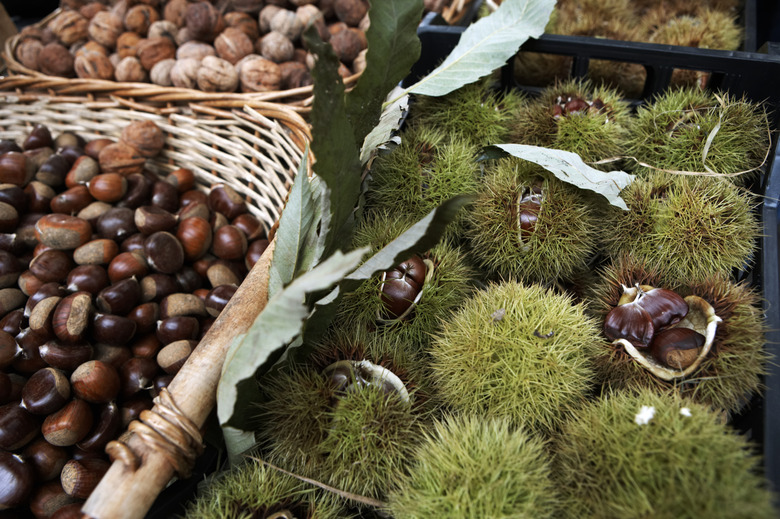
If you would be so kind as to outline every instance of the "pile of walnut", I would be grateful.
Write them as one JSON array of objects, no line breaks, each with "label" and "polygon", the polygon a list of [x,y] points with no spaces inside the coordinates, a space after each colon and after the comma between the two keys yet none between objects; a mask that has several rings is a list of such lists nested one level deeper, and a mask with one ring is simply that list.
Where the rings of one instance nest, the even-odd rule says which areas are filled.
[{"label": "pile of walnut", "polygon": [[95,1],[63,0],[63,11],[44,27],[33,26],[23,29],[15,50],[15,58],[25,67],[53,76],[114,80],[122,82],[151,82],[161,86],[172,86],[212,92],[261,92],[291,89],[312,84],[309,70],[313,65],[313,56],[307,52],[303,43],[302,30],[312,23],[323,39],[330,42],[342,64],[339,72],[345,77],[363,70],[365,59],[368,2],[364,0],[245,0],[227,2],[225,8],[205,1],[193,2],[186,0],[120,0],[110,5]]},{"label": "pile of walnut", "polygon": [[213,186],[208,193],[194,189],[194,173],[182,168],[161,179],[144,170],[145,159],[160,153],[164,140],[159,128],[151,122],[136,122],[126,126],[118,143],[103,138],[87,142],[72,133],[63,133],[54,140],[46,127],[36,126],[20,147],[14,141],[0,141],[0,483],[0,510],[29,508],[36,517],[49,517],[67,505],[78,508],[110,465],[103,448],[144,410],[152,407],[152,397],[173,378],[268,244],[263,226],[233,189],[226,185]]}]

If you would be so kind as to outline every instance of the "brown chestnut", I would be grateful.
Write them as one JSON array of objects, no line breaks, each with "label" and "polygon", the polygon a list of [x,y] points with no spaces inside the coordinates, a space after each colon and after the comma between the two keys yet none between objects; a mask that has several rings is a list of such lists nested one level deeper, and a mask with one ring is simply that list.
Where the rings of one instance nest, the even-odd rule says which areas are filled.
[{"label": "brown chestnut", "polygon": [[176,226],[177,220],[175,215],[162,208],[155,206],[141,206],[136,209],[134,215],[134,221],[136,226],[141,233],[148,235],[161,231],[172,231]]},{"label": "brown chestnut", "polygon": [[101,451],[107,443],[117,437],[121,423],[120,409],[117,403],[112,401],[100,406],[96,414],[95,424],[86,437],[76,444],[77,447],[87,452]]},{"label": "brown chestnut", "polygon": [[67,448],[51,445],[41,437],[26,446],[22,454],[25,459],[29,461],[33,469],[36,481],[41,482],[49,481],[59,477],[62,468],[69,458],[69,454]]},{"label": "brown chestnut", "polygon": [[23,309],[19,308],[10,312],[0,320],[0,370],[4,369],[9,365],[16,349],[16,344],[13,337],[20,332],[25,318]]},{"label": "brown chestnut", "polygon": [[82,501],[66,494],[62,487],[58,473],[57,479],[40,484],[34,491],[29,500],[29,507],[33,514],[37,518],[46,518],[51,519],[63,508],[74,505],[81,507]]},{"label": "brown chestnut", "polygon": [[149,203],[151,199],[154,181],[144,175],[139,173],[135,173],[127,176],[127,189],[124,197],[116,204],[120,207],[126,207],[131,209],[135,209]]},{"label": "brown chestnut", "polygon": [[705,337],[692,329],[680,327],[675,327],[662,330],[656,333],[650,345],[651,355],[661,364],[672,369],[683,370],[687,368],[695,362],[705,341]]},{"label": "brown chestnut", "polygon": [[232,260],[243,259],[246,253],[247,247],[247,239],[245,234],[238,227],[231,225],[225,225],[218,228],[214,233],[212,243],[212,252],[219,258],[227,260]]},{"label": "brown chestnut", "polygon": [[198,343],[196,340],[179,340],[170,343],[164,346],[157,355],[157,363],[167,374],[174,374],[178,372],[194,350]]},{"label": "brown chestnut", "polygon": [[147,236],[139,232],[124,239],[121,243],[119,248],[121,252],[132,252],[137,251],[144,252],[144,243]]},{"label": "brown chestnut", "polygon": [[190,261],[194,261],[202,257],[208,251],[212,244],[213,236],[211,225],[206,219],[198,217],[187,217],[180,221],[176,234],[183,248],[186,259]]},{"label": "brown chestnut", "polygon": [[651,317],[647,311],[639,305],[636,300],[629,303],[614,307],[607,315],[605,320],[604,329],[605,335],[611,340],[624,339],[628,341],[637,348],[647,348],[652,340],[655,330]]},{"label": "brown chestnut", "polygon": [[128,360],[132,357],[132,352],[130,348],[126,346],[116,346],[103,343],[99,343],[94,346],[94,355],[92,360],[99,360],[112,366],[117,369]]},{"label": "brown chestnut", "polygon": [[66,404],[71,394],[71,387],[67,377],[62,371],[48,367],[35,372],[27,381],[22,390],[22,403],[29,412],[38,415],[47,415],[56,412]]},{"label": "brown chestnut", "polygon": [[136,332],[136,322],[129,318],[113,314],[105,314],[99,313],[94,316],[92,326],[92,336],[95,341],[102,343],[121,346],[126,344],[131,341]]},{"label": "brown chestnut", "polygon": [[108,276],[111,282],[116,282],[134,276],[140,279],[147,274],[149,267],[143,251],[135,250],[131,252],[123,252],[117,255],[111,262],[108,267]]},{"label": "brown chestnut", "polygon": [[250,243],[248,246],[247,252],[245,256],[245,266],[250,270],[260,258],[270,244],[269,240],[261,238]]},{"label": "brown chestnut", "polygon": [[145,392],[143,393],[138,393],[131,397],[126,399],[123,401],[120,409],[120,413],[122,420],[122,427],[125,428],[134,420],[138,419],[141,412],[151,409],[154,405],[151,397]]},{"label": "brown chestnut", "polygon": [[161,320],[158,324],[157,332],[157,336],[164,345],[178,340],[191,339],[198,339],[200,324],[197,318],[189,316],[176,316]]},{"label": "brown chestnut", "polygon": [[154,233],[147,238],[144,243],[144,250],[150,267],[156,271],[167,274],[171,274],[180,270],[184,262],[184,251],[180,242],[173,234],[162,231]]},{"label": "brown chestnut", "polygon": [[21,262],[12,254],[4,250],[0,250],[0,288],[7,288],[15,285],[21,272],[24,270]]},{"label": "brown chestnut", "polygon": [[113,207],[99,217],[96,225],[97,233],[101,238],[111,239],[118,242],[137,232],[137,229],[134,222],[134,211],[126,207]]},{"label": "brown chestnut", "polygon": [[405,315],[418,298],[422,290],[426,273],[426,265],[419,256],[413,256],[386,273],[381,289],[381,297],[385,310],[390,318],[397,319]]},{"label": "brown chestnut", "polygon": [[671,290],[660,288],[652,288],[641,293],[637,300],[638,304],[647,311],[653,322],[654,329],[658,330],[677,323],[687,315],[688,311],[688,305],[682,297],[675,292]]},{"label": "brown chestnut", "polygon": [[70,255],[61,250],[55,249],[49,249],[35,256],[29,265],[30,271],[39,279],[44,283],[53,282],[64,282],[73,266],[73,262]]},{"label": "brown chestnut", "polygon": [[92,264],[80,265],[71,270],[66,280],[67,290],[71,292],[78,292],[83,291],[95,296],[110,283],[109,276],[105,268],[100,265]]},{"label": "brown chestnut", "polygon": [[32,178],[36,170],[32,161],[28,161],[27,156],[19,152],[11,151],[0,155],[0,183],[6,183],[18,186],[25,186]]},{"label": "brown chestnut", "polygon": [[142,301],[147,302],[153,301],[158,302],[167,296],[178,291],[178,286],[174,277],[166,274],[157,273],[153,273],[141,278]]},{"label": "brown chestnut", "polygon": [[183,208],[193,203],[198,203],[207,204],[208,199],[208,195],[202,191],[197,190],[193,189],[188,191],[184,193],[180,196],[180,208]]},{"label": "brown chestnut", "polygon": [[17,402],[14,402],[0,406],[0,450],[13,451],[21,448],[34,439],[38,433],[40,424],[39,419],[32,414]]},{"label": "brown chestnut", "polygon": [[106,138],[100,138],[96,139],[93,139],[87,142],[84,147],[85,154],[97,161],[99,156],[100,151],[106,147],[114,143],[114,141],[110,139]]},{"label": "brown chestnut", "polygon": [[180,222],[188,218],[196,217],[201,218],[210,223],[212,212],[205,202],[193,202],[181,208],[177,214]]},{"label": "brown chestnut", "polygon": [[177,188],[171,184],[164,181],[160,180],[153,183],[152,190],[151,205],[161,208],[171,213],[175,213],[179,206],[179,194]]},{"label": "brown chestnut", "polygon": [[92,427],[93,421],[93,415],[89,405],[85,401],[76,398],[72,400],[57,412],[46,417],[43,423],[41,430],[45,439],[54,446],[71,446],[83,439]]},{"label": "brown chestnut", "polygon": [[231,224],[243,231],[248,241],[253,241],[260,238],[265,238],[266,234],[261,222],[257,217],[248,212],[241,214],[232,220]]},{"label": "brown chestnut", "polygon": [[55,213],[42,216],[35,224],[35,236],[37,240],[54,249],[58,249],[67,250],[74,249],[88,242],[92,234],[92,227],[87,221],[77,217],[64,214]]},{"label": "brown chestnut", "polygon": [[4,288],[0,290],[0,316],[4,316],[11,311],[21,307],[25,304],[26,300],[25,294],[21,290],[14,288]]},{"label": "brown chestnut", "polygon": [[73,257],[75,263],[80,265],[89,264],[107,265],[119,252],[119,247],[117,243],[110,239],[105,239],[101,238],[90,241],[74,250]]},{"label": "brown chestnut", "polygon": [[79,366],[71,375],[70,380],[74,395],[79,398],[88,402],[100,404],[106,403],[114,399],[119,392],[120,386],[119,374],[113,366],[98,360],[91,360]]},{"label": "brown chestnut", "polygon": [[168,175],[165,179],[167,182],[175,186],[180,193],[186,192],[194,188],[195,184],[195,176],[192,170],[184,168],[179,168]]},{"label": "brown chestnut", "polygon": [[69,188],[86,184],[99,173],[99,166],[96,159],[90,156],[87,152],[89,144],[83,150],[88,154],[78,157],[66,175],[65,180],[65,185]]},{"label": "brown chestnut", "polygon": [[103,289],[98,295],[96,299],[96,305],[101,312],[123,315],[127,314],[134,307],[141,302],[141,289],[138,281],[134,278],[126,278]]},{"label": "brown chestnut", "polygon": [[[136,326],[136,333],[139,335],[144,335],[155,331],[156,327],[156,323],[159,318],[160,312],[158,303],[153,301],[147,301],[133,308],[127,315],[127,317],[135,322]],[[143,289],[143,282],[142,284],[142,291]]]},{"label": "brown chestnut", "polygon": [[94,199],[109,203],[117,202],[124,197],[128,188],[128,184],[126,178],[118,173],[104,173],[94,176],[87,184],[89,192]]},{"label": "brown chestnut", "polygon": [[34,126],[25,139],[22,146],[24,150],[28,150],[47,147],[53,147],[54,140],[47,126],[39,123]]},{"label": "brown chestnut", "polygon": [[235,293],[238,287],[234,285],[218,285],[209,291],[204,302],[206,310],[211,317],[218,317],[221,312]]},{"label": "brown chestnut", "polygon": [[71,166],[66,158],[59,154],[55,153],[47,158],[38,169],[34,177],[35,180],[52,187],[59,187],[64,185],[66,176]]},{"label": "brown chestnut", "polygon": [[91,344],[85,341],[74,343],[66,343],[56,340],[49,340],[39,347],[39,353],[43,361],[51,367],[67,371],[72,371],[85,362],[92,358],[93,352],[93,348]]},{"label": "brown chestnut", "polygon": [[210,209],[222,213],[228,220],[232,220],[241,214],[245,213],[248,209],[245,200],[231,187],[225,184],[220,184],[211,188],[208,195],[208,204]]},{"label": "brown chestnut", "polygon": [[81,292],[74,293],[62,299],[58,304],[53,314],[52,322],[55,334],[59,340],[69,343],[81,342],[85,338],[89,325],[91,316],[93,311],[92,302],[92,295],[88,292]]},{"label": "brown chestnut", "polygon": [[61,483],[63,488],[67,494],[80,499],[84,499],[88,498],[110,466],[109,462],[100,458],[86,458],[78,460],[71,460],[67,462],[63,468],[61,475]]},{"label": "brown chestnut", "polygon": [[153,331],[144,335],[135,340],[131,346],[132,355],[135,357],[153,359],[162,346],[162,344]]},{"label": "brown chestnut", "polygon": [[206,316],[206,309],[203,301],[194,294],[182,293],[173,293],[163,298],[160,304],[160,316],[162,320],[170,317],[187,315],[192,316]]},{"label": "brown chestnut", "polygon": [[154,360],[145,358],[133,357],[123,363],[119,370],[121,398],[126,399],[139,392],[150,388],[159,368]]},{"label": "brown chestnut", "polygon": [[3,484],[0,487],[0,510],[18,507],[26,503],[33,490],[35,481],[32,464],[20,456],[7,452],[0,451],[0,480]]}]

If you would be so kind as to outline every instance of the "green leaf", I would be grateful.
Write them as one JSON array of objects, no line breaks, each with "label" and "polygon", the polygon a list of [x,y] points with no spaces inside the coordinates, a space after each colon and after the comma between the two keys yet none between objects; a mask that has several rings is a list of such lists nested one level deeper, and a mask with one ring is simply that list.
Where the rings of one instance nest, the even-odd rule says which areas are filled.
[{"label": "green leaf", "polygon": [[326,256],[332,250],[346,246],[349,242],[353,212],[359,196],[361,179],[361,165],[352,127],[349,122],[346,113],[344,84],[338,72],[339,62],[330,45],[322,42],[314,28],[310,26],[304,33],[308,48],[316,56],[316,62],[312,72],[314,83],[314,100],[310,116],[313,136],[312,150],[317,160],[313,170],[326,183],[329,198],[325,206],[329,207],[329,224],[327,228],[322,229],[325,241],[324,248]]},{"label": "green leaf", "polygon": [[370,25],[366,33],[368,48],[366,58],[366,67],[353,90],[347,94],[347,116],[353,127],[356,145],[361,145],[366,137],[379,121],[382,103],[387,93],[409,74],[411,68],[420,56],[421,45],[416,32],[422,17],[423,7],[423,0],[380,0],[371,2],[369,13]]},{"label": "green leaf", "polygon": [[619,197],[620,192],[634,180],[635,176],[619,171],[604,172],[590,167],[582,160],[580,156],[572,152],[522,144],[499,144],[494,147],[516,157],[538,164],[555,175],[560,180],[574,185],[580,188],[594,192],[606,198],[609,203],[627,211],[627,206],[624,200]]},{"label": "green leaf", "polygon": [[431,96],[442,96],[491,73],[502,66],[510,58],[515,55],[520,46],[529,38],[536,38],[542,34],[555,5],[555,0],[504,0],[495,12],[469,26],[463,33],[457,45],[441,65],[408,89],[407,92]]},{"label": "green leaf", "polygon": [[256,445],[255,437],[253,431],[246,431],[227,426],[222,426],[222,432],[230,464],[235,465],[243,459],[243,453],[247,452]]},{"label": "green leaf", "polygon": [[296,274],[303,267],[299,264],[305,246],[310,239],[312,227],[316,227],[316,216],[318,201],[314,199],[314,195],[310,181],[306,174],[308,148],[297,173],[286,204],[279,220],[279,227],[276,234],[276,244],[269,271],[269,298],[278,292],[294,278]]},{"label": "green leaf", "polygon": [[[445,202],[425,216],[397,238],[366,260],[363,264],[348,275],[328,294],[316,302],[312,314],[306,322],[304,332],[308,343],[324,335],[337,310],[342,296],[354,290],[365,280],[370,278],[375,274],[389,269],[404,261],[414,254],[426,252],[439,241],[449,223],[453,220],[460,209],[474,200],[472,195],[460,195]],[[309,352],[304,347],[294,353],[293,359],[297,361]]]},{"label": "green leaf", "polygon": [[255,320],[243,340],[235,341],[228,350],[217,390],[217,414],[221,425],[243,430],[251,430],[252,403],[257,401],[258,391],[254,376],[258,371],[271,366],[283,352],[286,345],[300,334],[304,320],[311,312],[305,301],[307,294],[328,289],[357,267],[368,249],[364,248],[344,254],[338,251],[312,270],[299,276],[284,289],[273,297]]},{"label": "green leaf", "polygon": [[386,98],[393,99],[383,110],[378,123],[366,137],[362,146],[360,158],[361,162],[365,164],[371,157],[378,148],[388,142],[395,131],[399,129],[401,123],[405,112],[408,109],[409,95],[399,95],[403,90],[399,87],[395,87]]}]

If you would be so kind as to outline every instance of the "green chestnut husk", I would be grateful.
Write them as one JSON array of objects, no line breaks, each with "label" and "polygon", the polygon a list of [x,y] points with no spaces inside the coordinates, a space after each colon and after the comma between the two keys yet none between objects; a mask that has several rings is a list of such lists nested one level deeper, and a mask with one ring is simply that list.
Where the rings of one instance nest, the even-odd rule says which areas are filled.
[{"label": "green chestnut husk", "polygon": [[760,295],[743,282],[736,283],[724,276],[717,276],[699,283],[670,283],[660,270],[643,265],[636,257],[625,256],[602,269],[601,282],[593,286],[587,296],[587,305],[602,324],[609,311],[618,304],[624,286],[646,285],[673,290],[682,296],[695,295],[707,301],[720,319],[711,350],[698,369],[688,377],[668,382],[661,380],[635,362],[621,346],[609,345],[596,356],[595,360],[600,379],[606,387],[614,389],[632,389],[649,388],[659,392],[671,392],[678,393],[704,405],[733,414],[741,412],[752,397],[762,390],[762,377],[766,374],[769,355],[764,346],[766,326],[762,313]]},{"label": "green chestnut husk", "polygon": [[436,128],[452,138],[463,140],[479,147],[506,142],[508,135],[508,126],[514,114],[524,103],[524,95],[516,90],[501,92],[491,87],[491,81],[487,79],[464,86],[449,94],[439,97],[417,96],[410,108],[409,125]]},{"label": "green chestnut husk", "polygon": [[[389,347],[382,358],[368,358],[366,342],[353,334],[334,332],[314,348],[311,364],[292,366],[263,378],[260,387],[265,396],[260,405],[256,435],[267,459],[276,465],[342,490],[370,498],[381,499],[387,491],[389,478],[406,464],[429,415],[429,397],[417,395],[417,386],[410,378],[407,366],[411,359]],[[385,386],[367,385],[345,390],[330,378],[328,367],[337,362],[365,360],[390,371],[403,381],[406,394],[386,390]]]},{"label": "green chestnut husk", "polygon": [[[428,251],[418,256],[427,264],[426,279],[422,288],[422,295],[404,319],[393,319],[385,315],[382,297],[383,282],[380,274],[365,281],[354,291],[344,295],[336,319],[337,326],[347,329],[359,329],[369,332],[370,340],[388,338],[399,347],[415,351],[424,351],[430,341],[430,334],[440,326],[472,291],[476,276],[474,269],[467,263],[465,254],[460,249],[445,242],[441,242]],[[372,252],[376,252],[396,238],[413,223],[411,219],[400,217],[397,213],[375,212],[367,216],[355,231],[353,242],[354,247],[370,246]]]},{"label": "green chestnut husk", "polygon": [[542,519],[556,517],[558,494],[551,477],[549,456],[540,440],[523,430],[512,427],[508,420],[471,415],[448,416],[441,421],[437,421],[415,449],[413,462],[406,473],[397,478],[394,489],[388,497],[388,511],[395,519],[420,519],[434,517],[455,517],[467,519],[525,517]]},{"label": "green chestnut husk", "polygon": [[[589,81],[569,80],[543,90],[540,96],[527,103],[516,115],[510,127],[511,142],[541,146],[577,153],[586,162],[593,162],[622,156],[628,134],[628,127],[631,120],[630,107],[615,90],[607,87],[595,86]],[[579,100],[590,104],[589,108],[570,112],[557,113],[555,106],[571,100]],[[615,169],[615,164],[607,164],[598,168]]]},{"label": "green chestnut husk", "polygon": [[[197,497],[187,504],[185,516],[191,519],[211,519],[269,517],[296,517],[300,519],[346,519],[352,517],[333,495],[324,493],[315,487],[271,468],[256,460],[248,459],[230,470],[212,476],[202,483]],[[289,515],[273,515],[286,513]]]},{"label": "green chestnut husk", "polygon": [[513,423],[536,432],[547,433],[557,428],[570,412],[585,402],[594,388],[596,374],[592,359],[605,345],[596,321],[585,314],[583,304],[573,304],[570,297],[558,294],[539,285],[523,285],[516,281],[489,285],[486,289],[475,293],[435,336],[431,346],[431,370],[434,384],[443,402],[458,412],[480,414],[493,417],[505,417]]},{"label": "green chestnut husk", "polygon": [[723,423],[720,415],[704,406],[673,394],[658,394],[648,390],[636,392],[615,392],[580,409],[564,426],[554,443],[554,472],[563,500],[560,517],[569,518],[595,517],[648,518],[765,518],[776,517],[767,483],[758,471],[759,460],[743,437]]},{"label": "green chestnut husk", "polygon": [[[488,275],[509,279],[514,278],[528,281],[549,283],[570,277],[577,271],[583,270],[595,252],[599,236],[598,220],[588,199],[576,188],[558,180],[535,164],[513,158],[499,160],[489,165],[484,184],[475,202],[467,211],[470,254],[474,260]],[[535,186],[541,187],[542,200],[532,232],[523,231],[518,209],[520,199]]]},{"label": "green chestnut husk", "polygon": [[743,186],[757,175],[757,171],[764,161],[770,144],[769,125],[766,112],[759,104],[725,93],[710,93],[697,88],[681,88],[669,90],[655,98],[651,103],[640,107],[629,138],[627,153],[638,161],[639,165],[634,168],[636,173],[645,176],[666,170],[698,173],[702,176],[714,175],[712,179],[723,179]]},{"label": "green chestnut husk", "polygon": [[715,182],[706,178],[686,178],[670,175],[655,175],[645,181],[638,179],[626,188],[621,195],[628,205],[628,211],[610,207],[602,221],[602,243],[607,255],[613,259],[626,255],[632,255],[649,267],[658,269],[669,283],[697,283],[750,266],[761,228],[754,212],[756,198],[728,182]]},{"label": "green chestnut husk", "polygon": [[[388,153],[377,156],[370,169],[369,189],[366,194],[366,210],[407,216],[416,222],[444,202],[457,195],[477,193],[479,185],[479,169],[476,159],[480,148],[463,139],[450,137],[441,129],[423,126],[406,129],[401,135],[401,143]],[[464,219],[462,211],[448,230],[447,236],[456,239],[464,233]]]}]

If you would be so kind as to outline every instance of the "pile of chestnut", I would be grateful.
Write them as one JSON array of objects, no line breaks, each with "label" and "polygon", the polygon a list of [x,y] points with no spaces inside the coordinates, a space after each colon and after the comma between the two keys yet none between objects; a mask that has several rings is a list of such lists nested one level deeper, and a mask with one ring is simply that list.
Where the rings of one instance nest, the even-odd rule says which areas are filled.
[{"label": "pile of chestnut", "polygon": [[152,398],[171,381],[268,244],[263,226],[249,211],[244,200],[228,185],[215,185],[207,192],[195,189],[194,173],[182,168],[161,179],[144,168],[145,160],[159,153],[165,139],[154,123],[138,122],[125,127],[119,142],[99,138],[88,142],[73,133],[62,133],[55,140],[45,126],[36,126],[21,145],[9,140],[0,141],[0,516],[74,517],[110,464],[103,448],[144,410],[152,407]]}]

